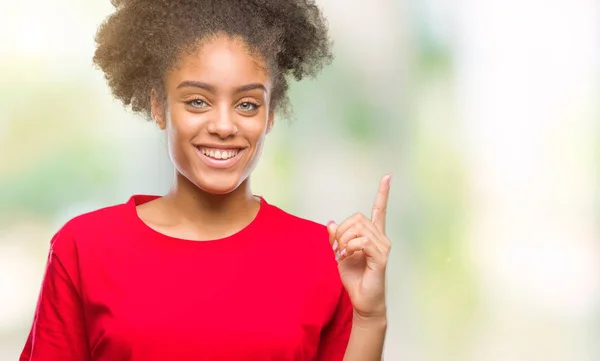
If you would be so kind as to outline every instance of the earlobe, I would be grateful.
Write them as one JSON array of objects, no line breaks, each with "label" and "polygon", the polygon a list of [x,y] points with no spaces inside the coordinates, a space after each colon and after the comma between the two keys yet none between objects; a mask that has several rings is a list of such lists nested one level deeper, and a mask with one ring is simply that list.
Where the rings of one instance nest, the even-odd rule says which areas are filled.
[{"label": "earlobe", "polygon": [[151,114],[152,118],[157,124],[161,130],[166,129],[166,124],[164,120],[164,111],[163,102],[159,98],[158,92],[154,89],[152,89],[151,94]]}]

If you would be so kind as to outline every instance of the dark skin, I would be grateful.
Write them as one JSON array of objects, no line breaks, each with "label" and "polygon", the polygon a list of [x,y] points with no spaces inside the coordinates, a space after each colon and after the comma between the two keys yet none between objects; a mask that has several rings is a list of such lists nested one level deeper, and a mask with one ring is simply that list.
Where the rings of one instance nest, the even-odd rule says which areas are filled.
[{"label": "dark skin", "polygon": [[[145,223],[159,232],[173,237],[199,241],[218,239],[237,233],[253,221],[260,207],[259,201],[251,192],[249,178],[260,157],[265,138],[273,124],[273,113],[269,102],[272,88],[269,72],[262,59],[250,53],[242,40],[223,35],[219,35],[200,45],[196,52],[182,56],[177,67],[166,74],[164,80],[166,96],[164,102],[155,89],[151,95],[153,117],[160,128],[166,131],[170,156],[176,169],[173,187],[167,195],[137,207],[138,214]],[[344,361],[373,361],[381,358],[387,324],[385,296],[385,270],[391,243],[384,232],[390,176],[385,176],[381,181],[370,218],[358,213],[339,224],[332,223],[328,225],[332,247],[338,258],[340,275],[354,308],[353,326]],[[219,159],[223,153],[226,159],[216,161],[207,158],[208,149],[213,149],[212,155]]]}]

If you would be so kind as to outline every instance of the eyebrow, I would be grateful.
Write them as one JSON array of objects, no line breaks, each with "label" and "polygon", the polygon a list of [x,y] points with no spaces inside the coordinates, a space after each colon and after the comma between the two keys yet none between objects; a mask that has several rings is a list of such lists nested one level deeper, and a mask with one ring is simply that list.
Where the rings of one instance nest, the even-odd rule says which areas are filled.
[{"label": "eyebrow", "polygon": [[[212,93],[215,93],[215,88],[211,85],[203,82],[186,80],[180,83],[176,88],[179,89],[189,87],[198,88],[206,90]],[[265,92],[267,91],[266,87],[262,84],[258,83],[253,83],[244,85],[237,88],[233,93],[238,93],[255,89],[259,89]]]}]

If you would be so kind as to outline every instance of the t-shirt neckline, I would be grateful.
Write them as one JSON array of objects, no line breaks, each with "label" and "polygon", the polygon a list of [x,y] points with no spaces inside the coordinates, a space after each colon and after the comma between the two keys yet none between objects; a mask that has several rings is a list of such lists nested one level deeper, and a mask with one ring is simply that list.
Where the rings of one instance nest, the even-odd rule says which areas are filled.
[{"label": "t-shirt neckline", "polygon": [[215,239],[199,240],[180,238],[171,236],[158,231],[146,224],[138,215],[136,207],[140,205],[161,197],[160,195],[140,194],[133,194],[125,205],[134,222],[136,228],[153,239],[171,241],[181,243],[204,245],[224,245],[239,240],[246,239],[248,235],[253,233],[255,229],[259,228],[265,217],[269,205],[262,196],[257,196],[260,201],[259,210],[253,220],[246,226],[237,232],[226,237]]}]

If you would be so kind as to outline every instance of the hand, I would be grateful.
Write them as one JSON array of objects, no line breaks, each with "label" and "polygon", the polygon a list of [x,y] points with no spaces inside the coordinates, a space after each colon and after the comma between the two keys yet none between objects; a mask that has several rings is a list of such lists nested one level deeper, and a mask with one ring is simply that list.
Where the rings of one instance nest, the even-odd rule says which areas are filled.
[{"label": "hand", "polygon": [[350,297],[355,314],[363,318],[386,317],[385,290],[385,272],[391,245],[385,233],[385,223],[387,204],[389,195],[391,175],[386,175],[381,179],[378,192],[374,203],[370,220],[361,213],[356,213],[337,226],[333,221],[328,224],[330,242],[338,260],[338,266],[342,282]]}]

